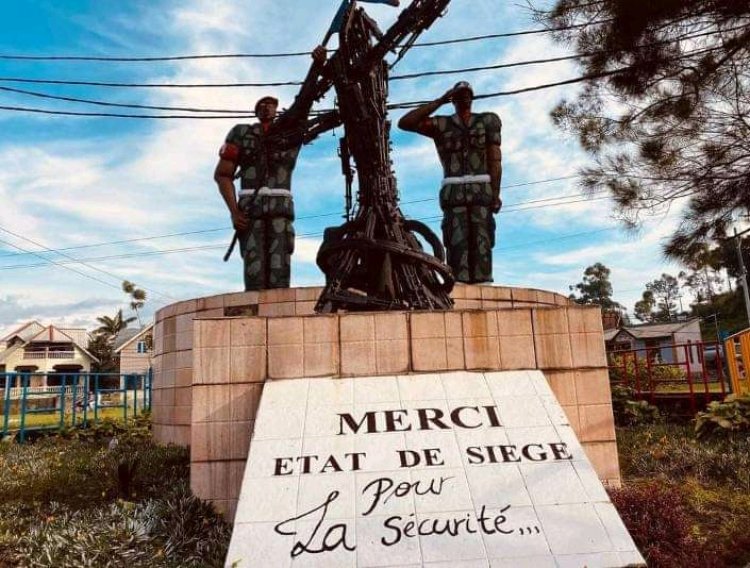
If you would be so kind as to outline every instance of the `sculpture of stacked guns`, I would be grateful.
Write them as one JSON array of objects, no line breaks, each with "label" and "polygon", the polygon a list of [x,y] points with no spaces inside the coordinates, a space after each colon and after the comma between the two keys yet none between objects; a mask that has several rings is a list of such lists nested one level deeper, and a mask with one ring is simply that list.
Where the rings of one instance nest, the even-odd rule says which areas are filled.
[{"label": "sculpture of stacked guns", "polygon": [[[316,306],[316,311],[324,313],[337,311],[450,309],[453,305],[449,295],[455,282],[445,262],[444,248],[435,234],[421,222],[405,219],[398,205],[398,192],[391,161],[390,123],[387,116],[388,66],[384,59],[385,55],[400,46],[398,58],[402,57],[418,36],[444,12],[451,0],[415,0],[403,11],[395,24],[383,35],[376,23],[352,0],[347,0],[343,7],[338,49],[328,62],[322,78],[316,86],[318,93],[325,92],[331,83],[337,94],[339,115],[344,124],[345,136],[341,145],[343,172],[351,172],[350,158],[355,162],[358,184],[358,193],[353,218],[340,227],[327,229],[316,261],[326,276],[327,284]],[[433,248],[434,257],[424,251],[416,235],[420,236]]]}]

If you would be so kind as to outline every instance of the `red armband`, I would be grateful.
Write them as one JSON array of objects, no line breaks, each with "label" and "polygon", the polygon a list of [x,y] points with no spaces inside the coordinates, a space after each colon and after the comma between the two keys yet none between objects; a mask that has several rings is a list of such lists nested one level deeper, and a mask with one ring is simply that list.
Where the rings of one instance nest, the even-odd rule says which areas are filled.
[{"label": "red armband", "polygon": [[236,163],[239,159],[240,151],[239,147],[233,144],[225,143],[221,148],[219,152],[220,158],[226,160]]}]

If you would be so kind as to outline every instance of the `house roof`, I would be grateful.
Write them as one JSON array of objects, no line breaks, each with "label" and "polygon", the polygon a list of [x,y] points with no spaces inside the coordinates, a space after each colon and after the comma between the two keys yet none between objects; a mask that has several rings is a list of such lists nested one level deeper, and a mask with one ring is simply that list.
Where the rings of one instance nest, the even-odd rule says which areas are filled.
[{"label": "house roof", "polygon": [[[61,329],[51,324],[45,328],[26,343],[41,342],[71,342],[93,360],[98,362],[98,359],[91,353],[87,350],[88,334],[85,330],[78,329],[68,330]],[[73,332],[71,336],[68,332]]]},{"label": "house roof", "polygon": [[677,332],[697,321],[697,317],[683,322],[648,324],[625,327],[618,329],[608,330],[604,332],[605,341],[609,341],[615,338],[620,332],[625,332],[637,339],[652,339],[666,337],[670,337]]},{"label": "house roof", "polygon": [[130,344],[144,336],[148,331],[152,330],[154,323],[150,323],[138,330],[134,329],[123,329],[116,337],[114,343],[114,352],[119,353]]},{"label": "house roof", "polygon": [[0,339],[1,342],[6,342],[15,337],[18,337],[25,342],[36,335],[45,328],[44,326],[37,321],[33,320],[21,326]]}]

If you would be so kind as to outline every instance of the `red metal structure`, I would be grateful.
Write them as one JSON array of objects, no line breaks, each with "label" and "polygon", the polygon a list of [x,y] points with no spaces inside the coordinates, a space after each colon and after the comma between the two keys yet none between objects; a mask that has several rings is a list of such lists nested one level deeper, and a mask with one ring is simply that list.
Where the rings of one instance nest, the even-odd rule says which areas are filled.
[{"label": "red metal structure", "polygon": [[732,391],[720,342],[692,342],[673,346],[674,353],[681,355],[674,358],[675,362],[661,362],[660,357],[661,347],[645,348],[607,353],[610,381],[612,385],[624,385],[634,390],[637,400],[646,400],[670,415],[683,416],[692,416],[713,401],[722,400]]}]

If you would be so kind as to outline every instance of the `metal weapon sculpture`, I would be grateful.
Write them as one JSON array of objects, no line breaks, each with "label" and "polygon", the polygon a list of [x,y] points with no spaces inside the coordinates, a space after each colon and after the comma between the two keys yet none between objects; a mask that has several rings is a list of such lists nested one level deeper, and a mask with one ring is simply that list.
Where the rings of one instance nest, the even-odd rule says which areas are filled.
[{"label": "metal weapon sculpture", "polygon": [[[428,29],[447,7],[451,0],[415,0],[400,15],[396,23],[384,34],[355,0],[344,0],[334,25],[339,25],[339,49],[329,60],[317,87],[320,95],[332,84],[336,90],[340,117],[344,124],[345,136],[340,142],[343,171],[347,179],[347,222],[340,227],[327,229],[316,261],[326,276],[327,284],[316,306],[316,311],[324,313],[338,311],[451,309],[452,303],[449,294],[455,282],[445,262],[445,253],[440,239],[425,225],[415,220],[406,220],[398,205],[398,191],[391,160],[390,123],[387,116],[388,66],[384,59],[386,54],[400,47],[396,58],[401,59],[421,33]],[[351,157],[355,163],[359,189],[356,209],[351,216]],[[425,253],[416,235],[421,236],[433,249],[434,256]],[[397,6],[399,0],[373,0]]]}]

